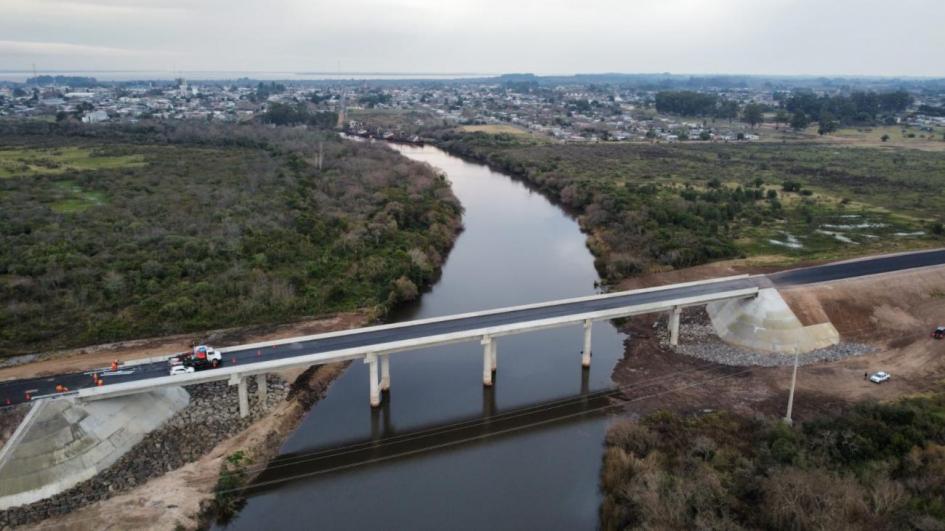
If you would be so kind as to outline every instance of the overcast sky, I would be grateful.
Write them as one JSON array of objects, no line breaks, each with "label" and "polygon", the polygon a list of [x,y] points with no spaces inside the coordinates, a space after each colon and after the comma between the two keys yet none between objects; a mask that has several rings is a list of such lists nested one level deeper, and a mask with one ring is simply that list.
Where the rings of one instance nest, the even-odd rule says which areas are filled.
[{"label": "overcast sky", "polygon": [[330,2],[319,0],[0,0],[0,69],[76,70],[129,69],[155,71],[289,71],[406,72],[544,73],[631,72],[945,76],[945,0],[337,0]]}]

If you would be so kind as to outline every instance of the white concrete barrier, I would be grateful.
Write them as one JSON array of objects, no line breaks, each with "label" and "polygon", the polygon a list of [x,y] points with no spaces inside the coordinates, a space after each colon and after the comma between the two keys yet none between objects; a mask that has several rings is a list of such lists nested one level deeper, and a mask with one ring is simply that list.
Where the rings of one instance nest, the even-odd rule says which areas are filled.
[{"label": "white concrete barrier", "polygon": [[[696,306],[718,301],[754,297],[760,290],[756,287],[752,287],[626,306],[604,310],[578,313],[529,321],[436,334],[424,337],[357,346],[338,350],[225,367],[181,375],[167,376],[81,389],[77,395],[83,400],[94,400],[129,395],[152,389],[171,386],[183,386],[228,379],[234,376],[243,377],[297,367],[303,367],[365,358],[371,353],[388,355],[392,353],[466,341],[479,340],[486,335],[492,338],[577,324],[587,321],[604,320],[663,311],[678,307]],[[336,336],[341,333],[331,333],[292,339],[290,343]],[[238,347],[242,350],[252,350],[264,344]],[[343,332],[349,334],[380,328],[379,327]],[[419,323],[416,321],[389,326],[396,327]],[[560,302],[529,306],[530,307],[562,304]],[[590,300],[595,299],[585,297],[578,300]],[[616,296],[609,294],[600,297]],[[642,291],[620,293],[638,293]],[[481,313],[498,313],[493,311]]]}]

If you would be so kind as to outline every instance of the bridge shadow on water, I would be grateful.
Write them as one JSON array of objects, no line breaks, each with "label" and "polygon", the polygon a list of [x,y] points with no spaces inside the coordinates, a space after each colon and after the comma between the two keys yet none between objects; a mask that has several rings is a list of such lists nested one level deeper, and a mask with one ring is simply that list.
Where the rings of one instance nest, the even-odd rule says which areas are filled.
[{"label": "bridge shadow on water", "polygon": [[483,387],[481,415],[450,420],[405,431],[397,430],[391,417],[391,394],[384,393],[382,404],[371,411],[371,437],[328,447],[310,449],[300,452],[282,454],[275,458],[243,492],[247,495],[254,495],[276,490],[285,483],[331,474],[343,473],[348,470],[448,450],[458,446],[513,437],[532,431],[579,422],[605,415],[621,406],[612,399],[620,394],[620,389],[614,388],[590,392],[588,388],[589,370],[583,369],[581,393],[500,411],[496,405],[494,387]]}]

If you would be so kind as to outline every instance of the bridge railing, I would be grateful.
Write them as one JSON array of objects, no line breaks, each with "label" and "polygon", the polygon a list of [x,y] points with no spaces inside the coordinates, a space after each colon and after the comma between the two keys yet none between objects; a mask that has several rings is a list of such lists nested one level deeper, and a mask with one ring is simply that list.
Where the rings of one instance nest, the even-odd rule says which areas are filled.
[{"label": "bridge railing", "polygon": [[[79,398],[89,400],[103,399],[133,394],[168,386],[184,386],[229,379],[234,385],[242,378],[286,369],[346,361],[442,345],[503,336],[596,321],[657,312],[727,300],[755,297],[759,290],[756,286],[646,303],[635,304],[604,310],[577,312],[573,314],[429,335],[423,337],[382,342],[341,349],[223,367],[211,370],[179,375],[159,377],[81,389],[78,393]],[[388,329],[433,322],[563,304],[669,289],[662,287],[538,304],[418,321],[358,329],[248,345],[219,350],[223,352],[241,351],[360,333],[373,330]],[[685,285],[705,284],[710,282],[685,283]],[[669,288],[683,287],[677,284]],[[733,280],[729,278],[714,281]]]}]

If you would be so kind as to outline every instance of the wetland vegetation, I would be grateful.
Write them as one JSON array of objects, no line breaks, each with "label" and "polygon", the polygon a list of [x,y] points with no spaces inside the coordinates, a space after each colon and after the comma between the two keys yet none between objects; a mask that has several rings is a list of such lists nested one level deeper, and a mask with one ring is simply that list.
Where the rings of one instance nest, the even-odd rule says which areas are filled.
[{"label": "wetland vegetation", "polygon": [[93,127],[32,122],[0,126],[0,346],[0,356],[135,338],[288,320],[364,308],[380,311],[412,297],[434,280],[460,226],[461,209],[446,180],[432,168],[408,160],[386,147],[343,140],[333,133],[250,125],[234,126],[182,123],[157,125]]}]

